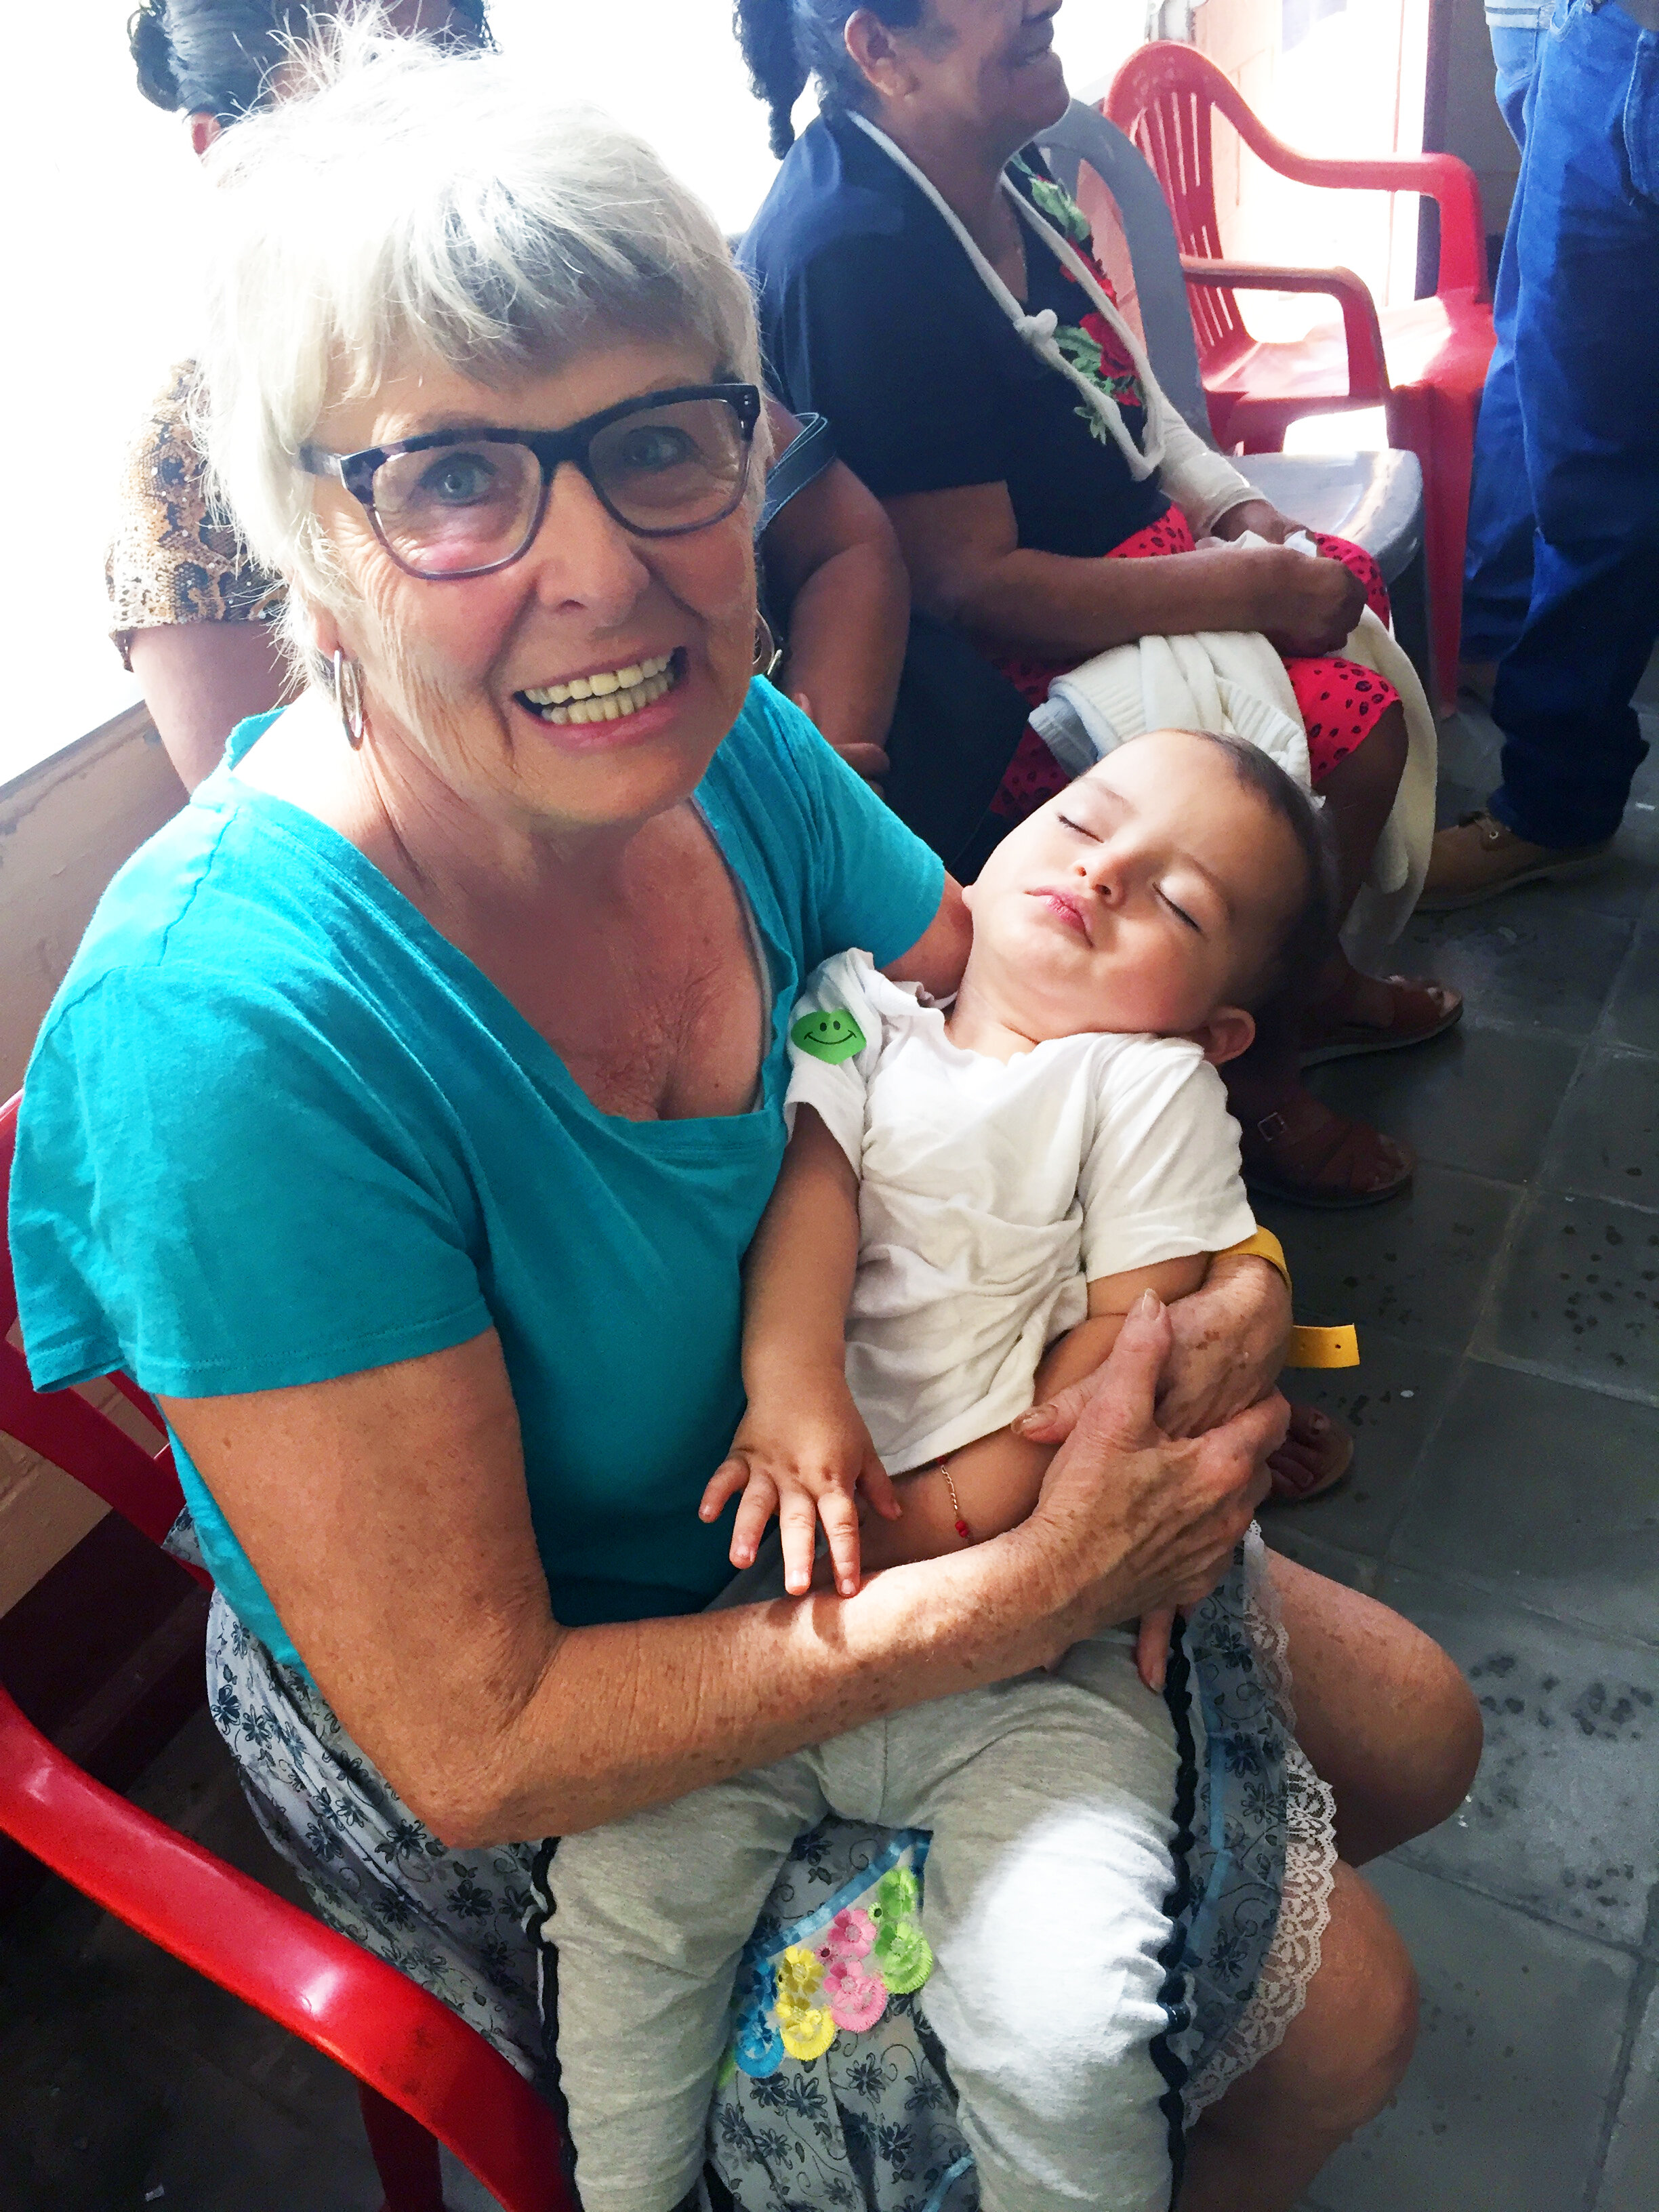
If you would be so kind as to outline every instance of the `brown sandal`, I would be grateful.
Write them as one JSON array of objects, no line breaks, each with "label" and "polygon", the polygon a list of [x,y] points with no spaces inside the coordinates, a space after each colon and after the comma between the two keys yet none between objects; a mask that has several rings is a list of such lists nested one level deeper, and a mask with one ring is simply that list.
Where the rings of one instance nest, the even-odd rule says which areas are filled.
[{"label": "brown sandal", "polygon": [[1398,1050],[1419,1044],[1447,1031],[1462,1019],[1464,1000],[1459,992],[1434,981],[1396,976],[1364,979],[1384,986],[1390,994],[1390,1016],[1386,1024],[1360,1022],[1316,1007],[1304,1022],[1300,1060],[1304,1068],[1358,1054]]},{"label": "brown sandal", "polygon": [[1243,1179],[1252,1193],[1324,1210],[1360,1208],[1381,1203],[1404,1192],[1411,1182],[1417,1160],[1410,1148],[1361,1121],[1337,1115],[1304,1089],[1296,1091],[1275,1111],[1243,1129],[1242,1143]]},{"label": "brown sandal", "polygon": [[1347,1428],[1318,1409],[1305,1404],[1291,1403],[1286,1442],[1267,1462],[1273,1480],[1272,1501],[1285,1504],[1304,1504],[1328,1492],[1345,1478],[1352,1468],[1355,1452],[1354,1438]]}]

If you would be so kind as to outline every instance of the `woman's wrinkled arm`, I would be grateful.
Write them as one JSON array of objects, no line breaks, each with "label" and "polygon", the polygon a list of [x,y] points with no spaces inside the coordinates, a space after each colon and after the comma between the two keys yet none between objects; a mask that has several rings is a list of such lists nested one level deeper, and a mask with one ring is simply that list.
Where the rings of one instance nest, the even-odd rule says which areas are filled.
[{"label": "woman's wrinkled arm", "polygon": [[1158,1421],[1171,1436],[1193,1437],[1231,1418],[1274,1389],[1284,1363],[1292,1320],[1291,1293],[1282,1276],[1268,1261],[1252,1255],[1221,1254],[1213,1258],[1205,1285],[1171,1308],[1172,1350],[1158,1397]]},{"label": "woman's wrinkled arm", "polygon": [[1174,1601],[1219,1571],[1261,1492],[1256,1468],[1283,1428],[1274,1406],[1255,1407],[1196,1442],[1170,1442],[1153,1424],[1153,1395],[1171,1344],[1163,1310],[1131,1316],[1102,1380],[1051,1465],[1037,1509],[1020,1528],[967,1553],[877,1575],[851,1600],[826,1594],[682,1618],[568,1629],[555,1621],[532,1527],[514,1404],[494,1332],[449,1350],[329,1382],[228,1398],[164,1401],[167,1416],[236,1534],[294,1643],[346,1729],[434,1833],[456,1848],[574,1832],[671,1798],[879,1715],[1033,1668],[1103,1626]]}]

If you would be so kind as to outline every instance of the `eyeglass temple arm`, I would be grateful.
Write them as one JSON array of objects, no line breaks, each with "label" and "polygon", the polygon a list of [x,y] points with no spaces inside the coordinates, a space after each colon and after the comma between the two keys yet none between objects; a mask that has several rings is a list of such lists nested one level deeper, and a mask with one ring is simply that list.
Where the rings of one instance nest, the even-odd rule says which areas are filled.
[{"label": "eyeglass temple arm", "polygon": [[329,478],[346,483],[345,458],[307,442],[299,449],[297,459],[301,471],[317,477]]}]

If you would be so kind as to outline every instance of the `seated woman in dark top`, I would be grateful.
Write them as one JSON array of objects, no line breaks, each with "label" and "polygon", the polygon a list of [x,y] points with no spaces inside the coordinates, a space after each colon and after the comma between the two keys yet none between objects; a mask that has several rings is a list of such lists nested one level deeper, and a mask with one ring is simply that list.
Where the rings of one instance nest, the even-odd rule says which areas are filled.
[{"label": "seated woman in dark top", "polygon": [[[1400,684],[1343,653],[1367,602],[1387,621],[1381,575],[1361,550],[1322,538],[1318,560],[1282,542],[1296,528],[1194,435],[1159,391],[1093,257],[1086,222],[1029,143],[1066,108],[1067,92],[1050,43],[1054,0],[741,0],[738,25],[757,88],[772,106],[774,149],[787,156],[742,249],[757,285],[769,374],[789,405],[829,416],[842,454],[887,507],[910,568],[915,605],[967,631],[1036,708],[1056,676],[1130,641],[1209,632],[1262,632],[1281,654],[1338,852],[1345,910],[1364,882],[1408,763],[1408,732],[1431,750],[1433,724],[1404,659],[1373,630]],[[1458,995],[1437,985],[1364,976],[1338,955],[1298,1025],[1288,1019],[1227,1073],[1253,1188],[1324,1206],[1370,1204],[1405,1188],[1414,1164],[1405,1146],[1328,1109],[1300,1083],[1299,1056],[1389,1048],[1439,1033],[1462,1012]],[[994,816],[1017,820],[1058,789],[1068,775],[1035,730],[1026,730],[993,803]],[[788,113],[810,71],[817,76],[823,112],[793,147]],[[1249,530],[1266,544],[1221,544]],[[1425,789],[1419,750],[1412,786]]]}]

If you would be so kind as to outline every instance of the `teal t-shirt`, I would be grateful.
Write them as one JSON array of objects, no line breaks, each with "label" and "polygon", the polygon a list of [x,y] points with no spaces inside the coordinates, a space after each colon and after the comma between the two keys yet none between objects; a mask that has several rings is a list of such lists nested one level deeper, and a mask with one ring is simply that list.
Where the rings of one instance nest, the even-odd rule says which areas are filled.
[{"label": "teal t-shirt", "polygon": [[[787,1019],[802,979],[822,958],[854,945],[890,963],[925,933],[942,896],[943,868],[772,687],[758,679],[696,793],[705,819],[748,899],[770,971],[774,1011],[759,1104],[738,1116],[636,1122],[600,1113],[510,1002],[349,842],[312,815],[242,783],[234,768],[275,717],[241,725],[222,768],[111,883],[46,1021],[27,1075],[12,1182],[11,1236],[26,1351],[37,1388],[58,1388],[122,1367],[152,1393],[196,1398],[307,1383],[434,1352],[498,1330],[519,1414],[535,1532],[558,1619],[573,1626],[701,1607],[728,1577],[726,1529],[701,1524],[695,1506],[741,1414],[739,1266],[781,1161]],[[240,1620],[285,1661],[299,1657],[223,1516],[175,1439],[178,1466],[211,1572]]]}]

